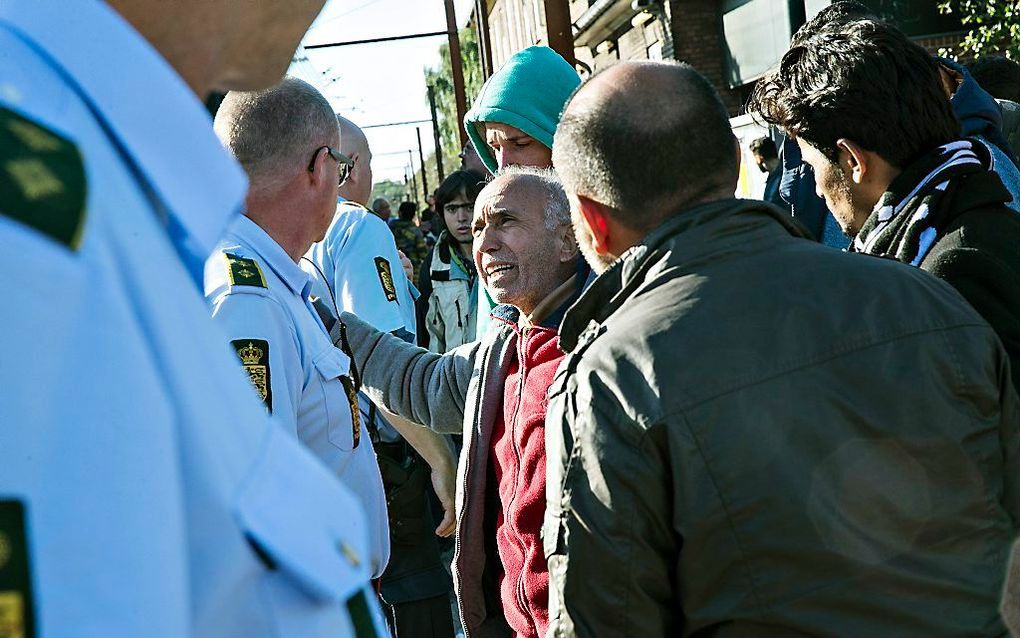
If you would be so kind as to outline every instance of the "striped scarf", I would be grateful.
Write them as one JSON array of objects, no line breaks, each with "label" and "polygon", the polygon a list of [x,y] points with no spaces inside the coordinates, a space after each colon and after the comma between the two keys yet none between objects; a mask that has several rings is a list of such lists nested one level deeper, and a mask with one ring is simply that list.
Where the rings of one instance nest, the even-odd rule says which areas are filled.
[{"label": "striped scarf", "polygon": [[908,167],[894,180],[864,224],[852,245],[852,251],[891,258],[918,267],[953,217],[950,203],[961,176],[993,170],[993,160],[987,149],[980,141],[972,139],[960,139],[939,147]]}]

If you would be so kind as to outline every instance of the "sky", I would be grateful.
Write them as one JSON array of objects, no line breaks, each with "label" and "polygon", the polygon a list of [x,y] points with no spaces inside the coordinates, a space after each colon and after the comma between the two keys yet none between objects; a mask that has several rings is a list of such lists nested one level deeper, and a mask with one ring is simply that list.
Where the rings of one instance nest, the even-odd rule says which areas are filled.
[{"label": "sky", "polygon": [[[393,42],[366,44],[304,51],[306,61],[291,67],[291,73],[315,85],[327,98],[336,111],[362,127],[421,119],[431,120],[424,77],[425,67],[439,68],[439,46],[447,41],[445,35]],[[301,46],[446,30],[444,0],[329,0],[304,39]],[[403,181],[409,163],[408,150],[412,150],[415,169],[419,167],[416,126],[420,127],[425,156],[434,148],[431,121],[415,125],[365,129],[374,157],[372,165],[376,183],[386,179]],[[473,0],[454,0],[458,26],[463,27],[468,20]]]}]

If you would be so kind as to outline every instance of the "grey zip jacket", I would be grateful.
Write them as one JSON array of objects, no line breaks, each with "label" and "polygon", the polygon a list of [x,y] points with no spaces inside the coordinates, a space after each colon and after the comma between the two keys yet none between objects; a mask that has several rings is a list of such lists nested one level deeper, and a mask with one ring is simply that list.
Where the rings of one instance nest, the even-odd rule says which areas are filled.
[{"label": "grey zip jacket", "polygon": [[[494,533],[486,533],[486,528],[494,528],[494,521],[486,521],[485,501],[498,502],[495,485],[486,479],[492,432],[502,401],[505,381],[516,345],[517,334],[507,322],[496,322],[481,341],[466,344],[441,355],[416,347],[388,334],[379,332],[352,314],[341,313],[340,321],[334,329],[334,341],[339,337],[340,326],[344,325],[365,392],[376,403],[405,418],[444,433],[463,434],[463,445],[458,466],[456,547],[453,567],[455,588],[466,635],[471,638],[505,637],[512,633],[504,618],[499,595],[498,578],[502,570],[496,549]],[[513,322],[517,321],[516,309],[509,306],[498,306],[493,313]]]}]

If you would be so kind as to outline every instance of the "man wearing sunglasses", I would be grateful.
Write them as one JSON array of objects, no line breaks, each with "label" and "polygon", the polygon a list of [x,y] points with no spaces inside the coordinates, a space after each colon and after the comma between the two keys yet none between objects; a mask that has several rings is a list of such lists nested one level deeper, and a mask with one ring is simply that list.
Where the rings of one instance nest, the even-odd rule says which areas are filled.
[{"label": "man wearing sunglasses", "polygon": [[205,265],[205,291],[215,321],[222,327],[272,420],[305,444],[359,498],[367,516],[371,555],[362,557],[377,578],[388,562],[389,544],[385,499],[371,440],[362,432],[357,392],[357,376],[340,342],[335,345],[312,305],[312,280],[298,264],[313,243],[322,239],[334,216],[339,186],[347,179],[355,162],[339,151],[339,131],[331,106],[317,90],[301,80],[286,78],[280,85],[263,91],[227,93],[213,123],[217,134],[245,169],[250,182],[243,215],[234,222]]},{"label": "man wearing sunglasses", "polygon": [[[389,565],[381,578],[380,591],[393,634],[408,638],[453,638],[454,630],[448,595],[453,586],[441,560],[437,536],[453,534],[456,461],[446,437],[421,427],[410,430],[406,442],[362,394],[358,399],[365,436],[370,438],[376,451],[386,493],[392,544]],[[341,311],[353,313],[374,327],[413,343],[416,333],[414,304],[408,279],[401,265],[395,241],[386,223],[365,208],[372,190],[371,150],[364,132],[350,120],[338,115],[341,153],[354,164],[339,190],[337,210],[323,240],[314,244],[301,261],[301,267],[312,277],[312,294],[322,301],[316,304],[326,326],[330,329]],[[435,521],[428,510],[427,490],[430,480],[445,510],[444,521]]]}]

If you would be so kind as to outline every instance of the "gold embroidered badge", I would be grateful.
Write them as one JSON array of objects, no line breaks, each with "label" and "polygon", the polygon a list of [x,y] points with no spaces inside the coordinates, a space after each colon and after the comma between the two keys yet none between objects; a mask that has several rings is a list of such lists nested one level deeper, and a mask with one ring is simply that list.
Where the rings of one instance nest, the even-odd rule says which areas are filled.
[{"label": "gold embroidered badge", "polygon": [[251,382],[269,411],[272,412],[272,391],[269,358],[269,345],[267,341],[256,339],[244,339],[230,341],[249,376]]},{"label": "gold embroidered badge", "polygon": [[17,591],[0,591],[0,638],[26,638],[25,609],[23,595]]},{"label": "gold embroidered badge", "polygon": [[0,215],[13,219],[73,250],[77,249],[82,238],[86,215],[86,179],[82,155],[72,141],[13,111],[0,107]]},{"label": "gold embroidered badge", "polygon": [[31,567],[27,540],[26,509],[21,500],[0,500],[0,638],[32,638],[36,635],[31,578]]},{"label": "gold embroidered badge", "polygon": [[231,285],[242,285],[267,288],[266,281],[260,266],[256,261],[230,253],[223,253],[228,263],[228,276]]}]

